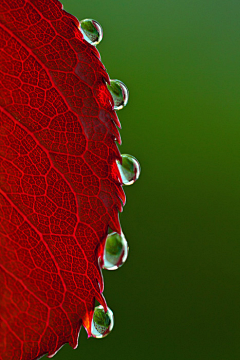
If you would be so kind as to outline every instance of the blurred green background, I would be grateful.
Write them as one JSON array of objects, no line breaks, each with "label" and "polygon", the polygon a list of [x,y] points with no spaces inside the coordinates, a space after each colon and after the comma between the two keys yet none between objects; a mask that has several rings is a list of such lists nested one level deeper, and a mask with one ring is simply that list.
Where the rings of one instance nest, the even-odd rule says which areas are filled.
[{"label": "blurred green background", "polygon": [[104,295],[115,316],[115,326],[113,331],[105,340],[88,339],[83,328],[81,332],[78,350],[73,350],[66,344],[54,359],[103,359],[126,360],[134,359],[169,360],[240,360],[240,141],[240,108],[239,95],[240,73],[240,2],[235,0],[151,0],[147,1],[131,0],[105,0],[101,1],[64,0],[64,8],[79,19],[92,18],[100,22],[104,31],[103,41],[98,47],[110,77],[122,80],[130,90],[129,105],[118,113],[122,126],[121,134],[123,143],[120,149],[122,153],[130,153],[139,159],[142,167],[142,173],[138,182],[126,189],[127,203],[121,216],[121,224],[130,246],[129,260],[120,270],[113,272],[104,271],[105,285]]}]

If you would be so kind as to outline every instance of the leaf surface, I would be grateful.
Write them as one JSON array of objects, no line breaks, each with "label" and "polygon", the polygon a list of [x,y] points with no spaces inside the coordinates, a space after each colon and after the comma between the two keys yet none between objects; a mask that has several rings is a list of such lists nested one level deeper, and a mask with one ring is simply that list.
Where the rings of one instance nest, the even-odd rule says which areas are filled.
[{"label": "leaf surface", "polygon": [[116,163],[120,156],[116,143],[120,138],[116,125],[121,126],[113,109],[113,100],[105,85],[109,80],[97,50],[83,39],[77,19],[64,11],[58,0],[1,0],[0,5],[0,337],[0,360],[33,360],[45,354],[52,356],[67,341],[73,348],[77,347],[79,331],[83,323],[89,334],[95,299],[107,307],[102,295],[103,282],[98,263],[98,257],[109,228],[121,232],[118,215],[125,200]]}]

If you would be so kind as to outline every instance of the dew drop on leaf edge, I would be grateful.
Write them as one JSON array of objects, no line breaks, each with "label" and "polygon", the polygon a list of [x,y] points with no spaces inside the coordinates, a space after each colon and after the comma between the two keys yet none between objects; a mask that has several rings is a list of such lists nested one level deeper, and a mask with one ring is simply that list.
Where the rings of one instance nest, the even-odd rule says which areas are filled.
[{"label": "dew drop on leaf edge", "polygon": [[91,333],[94,338],[102,338],[108,335],[111,331],[113,327],[114,323],[114,319],[112,310],[109,307],[107,311],[106,314],[102,305],[100,305],[95,307],[91,326]]},{"label": "dew drop on leaf edge", "polygon": [[122,163],[121,165],[119,161],[117,161],[118,168],[122,179],[122,184],[125,185],[131,185],[139,178],[140,172],[141,170],[140,165],[137,159],[131,155],[127,154],[122,154]]},{"label": "dew drop on leaf edge", "polygon": [[123,233],[119,234],[115,232],[111,233],[107,237],[105,244],[102,268],[108,270],[115,270],[121,267],[125,262],[127,260],[128,254],[129,249],[127,241]]},{"label": "dew drop on leaf edge", "polygon": [[92,45],[98,45],[101,41],[103,37],[103,31],[101,26],[96,20],[90,19],[85,19],[81,21],[80,20],[80,24],[79,28],[83,35],[85,40]]},{"label": "dew drop on leaf edge", "polygon": [[119,80],[115,79],[114,80],[110,80],[110,84],[107,84],[108,89],[110,92],[112,96],[114,103],[114,110],[120,110],[127,105],[129,96],[129,92],[125,84]]}]

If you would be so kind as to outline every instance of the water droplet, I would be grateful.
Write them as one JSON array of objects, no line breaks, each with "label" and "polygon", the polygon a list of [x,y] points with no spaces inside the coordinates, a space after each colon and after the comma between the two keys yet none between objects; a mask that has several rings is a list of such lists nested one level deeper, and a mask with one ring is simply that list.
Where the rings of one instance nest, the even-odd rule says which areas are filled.
[{"label": "water droplet", "polygon": [[98,45],[101,41],[103,37],[103,31],[101,26],[96,20],[90,19],[85,19],[81,21],[80,22],[80,29],[84,37],[84,39],[92,45]]},{"label": "water droplet", "polygon": [[91,332],[93,337],[96,338],[102,338],[108,335],[111,331],[113,327],[114,323],[114,319],[112,310],[109,307],[107,311],[106,314],[102,305],[98,305],[100,306],[95,307],[92,321]]},{"label": "water droplet", "polygon": [[120,174],[121,174],[122,180],[123,185],[132,185],[139,177],[141,168],[139,163],[137,159],[131,155],[127,154],[123,154],[122,157],[122,165],[118,160],[117,162]]},{"label": "water droplet", "polygon": [[111,270],[115,270],[122,266],[125,262],[127,258],[128,254],[128,244],[123,233],[119,234],[115,232],[108,235],[106,241],[105,245],[103,261],[103,266],[102,264],[103,269]]},{"label": "water droplet", "polygon": [[113,98],[114,104],[114,110],[119,110],[126,106],[128,101],[129,95],[128,89],[127,88],[125,84],[119,80],[115,80],[117,79],[113,80],[110,80],[110,84],[111,85],[107,84],[108,89],[110,92]]}]

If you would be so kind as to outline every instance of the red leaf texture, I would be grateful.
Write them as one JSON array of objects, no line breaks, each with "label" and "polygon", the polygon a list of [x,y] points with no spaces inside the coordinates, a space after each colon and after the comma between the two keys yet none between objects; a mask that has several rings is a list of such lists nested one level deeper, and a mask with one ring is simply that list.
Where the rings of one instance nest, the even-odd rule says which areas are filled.
[{"label": "red leaf texture", "polygon": [[64,11],[58,0],[0,0],[0,203],[0,360],[33,360],[46,353],[51,357],[67,341],[73,348],[77,347],[79,333],[82,323],[90,335],[91,321],[96,298],[106,309],[106,304],[102,294],[103,282],[98,263],[99,251],[106,238],[109,226],[113,231],[121,232],[118,215],[125,200],[116,163],[120,156],[116,143],[120,138],[116,125],[121,126],[113,109],[113,100],[106,86],[109,79],[96,48],[85,41],[79,29],[78,20]]}]

